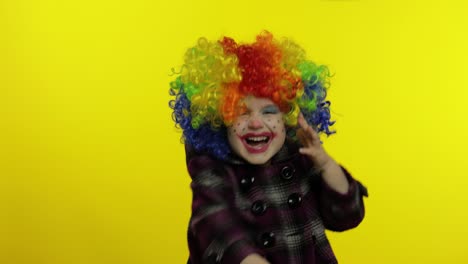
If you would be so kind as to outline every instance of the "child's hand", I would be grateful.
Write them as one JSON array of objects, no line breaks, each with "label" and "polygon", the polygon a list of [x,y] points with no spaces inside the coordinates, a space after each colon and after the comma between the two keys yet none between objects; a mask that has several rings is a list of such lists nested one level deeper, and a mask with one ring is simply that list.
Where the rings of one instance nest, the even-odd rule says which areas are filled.
[{"label": "child's hand", "polygon": [[326,183],[333,189],[342,194],[347,193],[349,187],[348,182],[342,170],[339,166],[325,151],[321,143],[318,135],[306,121],[301,112],[298,117],[298,121],[300,127],[297,132],[297,135],[303,146],[299,151],[300,153],[308,156],[319,170],[322,171],[322,176]]},{"label": "child's hand", "polygon": [[297,136],[303,146],[299,150],[300,153],[308,156],[317,168],[322,169],[326,167],[330,162],[333,162],[332,158],[326,153],[320,141],[320,139],[317,133],[307,122],[301,112],[298,117],[298,122],[300,127],[297,131]]},{"label": "child's hand", "polygon": [[240,264],[270,264],[266,259],[261,256],[257,254],[250,254],[252,255],[248,255],[245,259],[242,260]]}]

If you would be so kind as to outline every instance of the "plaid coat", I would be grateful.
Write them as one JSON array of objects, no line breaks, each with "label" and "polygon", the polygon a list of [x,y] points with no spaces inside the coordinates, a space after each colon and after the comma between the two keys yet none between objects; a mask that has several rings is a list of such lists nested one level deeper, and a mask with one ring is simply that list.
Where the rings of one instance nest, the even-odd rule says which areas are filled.
[{"label": "plaid coat", "polygon": [[298,152],[298,146],[288,143],[273,157],[270,164],[265,166],[249,164],[237,157],[232,157],[226,162],[220,161],[208,155],[195,153],[190,147],[186,146],[188,171],[192,179],[191,186],[193,192],[192,211],[188,232],[188,242],[190,254],[188,264],[213,263],[238,264],[249,254],[256,253],[262,255],[272,264],[331,264],[337,262],[324,230],[341,231],[356,227],[364,218],[364,208],[362,196],[367,196],[367,189],[357,181],[343,168],[350,185],[348,193],[341,194],[333,190],[321,179],[320,172],[314,169],[308,158]]}]

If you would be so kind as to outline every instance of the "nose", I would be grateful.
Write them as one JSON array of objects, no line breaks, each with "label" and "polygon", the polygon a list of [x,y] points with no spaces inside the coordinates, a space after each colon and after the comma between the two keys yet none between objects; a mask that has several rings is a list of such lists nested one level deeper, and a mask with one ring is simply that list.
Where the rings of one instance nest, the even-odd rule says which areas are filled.
[{"label": "nose", "polygon": [[259,129],[263,127],[263,122],[258,116],[254,115],[250,117],[249,120],[248,124],[249,128],[254,129]]}]

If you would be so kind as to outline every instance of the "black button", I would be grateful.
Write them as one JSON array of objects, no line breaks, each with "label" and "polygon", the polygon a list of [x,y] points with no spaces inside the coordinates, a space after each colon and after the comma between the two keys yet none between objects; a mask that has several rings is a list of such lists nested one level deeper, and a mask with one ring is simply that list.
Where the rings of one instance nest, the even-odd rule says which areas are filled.
[{"label": "black button", "polygon": [[257,201],[256,201],[252,204],[251,209],[252,213],[256,215],[260,215],[264,214],[267,208],[266,204],[263,201],[259,200]]},{"label": "black button", "polygon": [[266,232],[261,235],[261,242],[262,246],[266,248],[270,248],[274,246],[275,242],[275,234],[272,232]]},{"label": "black button", "polygon": [[288,200],[287,202],[291,209],[292,208],[297,208],[300,204],[302,202],[302,198],[300,194],[296,193],[292,193],[294,194],[289,195]]},{"label": "black button", "polygon": [[221,257],[217,256],[219,255],[215,253],[211,253],[206,259],[206,263],[213,264],[220,263],[221,261]]},{"label": "black button", "polygon": [[248,191],[246,190],[250,189],[253,184],[255,180],[256,179],[252,176],[253,177],[246,177],[242,178],[240,182],[240,186],[243,191]]},{"label": "black button", "polygon": [[288,180],[292,179],[293,175],[294,175],[295,169],[293,167],[289,166],[286,166],[282,168],[281,173],[283,179]]}]

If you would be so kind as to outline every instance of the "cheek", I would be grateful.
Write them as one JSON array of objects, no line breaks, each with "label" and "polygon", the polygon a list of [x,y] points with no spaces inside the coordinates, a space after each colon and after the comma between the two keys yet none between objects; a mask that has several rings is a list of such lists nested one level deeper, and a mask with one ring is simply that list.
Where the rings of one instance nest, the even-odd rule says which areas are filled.
[{"label": "cheek", "polygon": [[228,131],[229,133],[236,134],[240,134],[246,130],[247,122],[243,120],[236,120],[233,125]]},{"label": "cheek", "polygon": [[285,131],[285,128],[284,123],[281,117],[274,117],[266,119],[266,122],[273,132],[280,133]]}]

